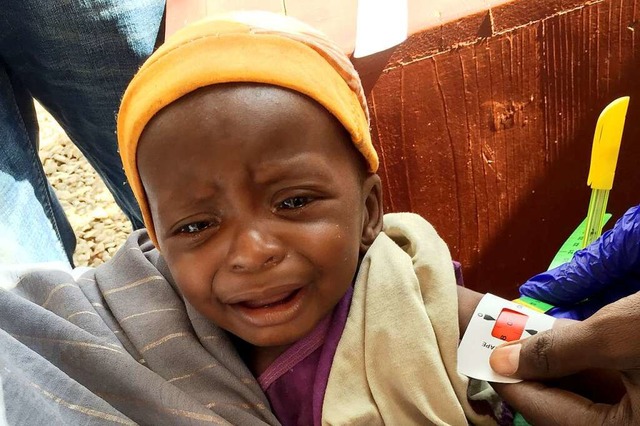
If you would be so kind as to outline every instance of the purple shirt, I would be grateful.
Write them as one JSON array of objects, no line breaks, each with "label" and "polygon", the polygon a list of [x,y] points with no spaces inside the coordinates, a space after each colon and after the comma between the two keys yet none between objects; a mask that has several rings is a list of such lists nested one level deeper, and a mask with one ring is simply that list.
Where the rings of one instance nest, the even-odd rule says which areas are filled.
[{"label": "purple shirt", "polygon": [[[258,381],[270,402],[272,410],[278,419],[284,426],[305,425],[321,426],[323,400],[332,363],[339,341],[344,330],[353,294],[353,288],[349,287],[343,298],[339,301],[333,312],[320,322],[309,335],[294,344],[282,354],[258,377]],[[454,261],[453,263],[457,284],[463,286],[461,264]]]},{"label": "purple shirt", "polygon": [[322,406],[325,392],[332,363],[339,341],[345,326],[354,289],[350,286],[343,298],[339,301],[333,312],[322,320],[307,336],[295,343],[275,360],[257,379],[270,402],[272,410],[278,419],[284,426],[301,425],[321,426]]}]

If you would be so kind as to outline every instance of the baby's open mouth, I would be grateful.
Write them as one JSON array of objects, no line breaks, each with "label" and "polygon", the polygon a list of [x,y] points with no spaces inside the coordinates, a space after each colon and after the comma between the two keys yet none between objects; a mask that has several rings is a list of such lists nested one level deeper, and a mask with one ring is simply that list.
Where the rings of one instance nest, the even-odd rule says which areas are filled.
[{"label": "baby's open mouth", "polygon": [[302,286],[295,284],[280,287],[264,294],[256,294],[240,296],[235,302],[231,301],[227,303],[233,309],[247,322],[256,327],[267,327],[276,326],[291,321],[299,315],[306,300],[307,286]]},{"label": "baby's open mouth", "polygon": [[269,308],[285,304],[293,300],[300,291],[300,289],[296,289],[296,290],[272,296],[272,297],[262,299],[245,301],[238,303],[240,306],[251,309]]}]

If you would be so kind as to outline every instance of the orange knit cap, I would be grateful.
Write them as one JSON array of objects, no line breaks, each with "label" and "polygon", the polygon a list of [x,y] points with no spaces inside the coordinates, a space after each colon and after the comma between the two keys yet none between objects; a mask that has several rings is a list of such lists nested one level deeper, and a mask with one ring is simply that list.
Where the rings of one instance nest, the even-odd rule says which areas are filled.
[{"label": "orange knit cap", "polygon": [[265,12],[234,12],[194,23],[177,32],[146,61],[130,83],[124,95],[118,116],[117,129],[119,149],[126,175],[141,209],[146,227],[153,242],[158,247],[152,219],[146,196],[138,171],[136,154],[139,139],[145,127],[156,113],[181,97],[202,87],[223,83],[248,82],[271,84],[299,92],[315,100],[337,118],[350,134],[354,145],[364,157],[372,173],[378,169],[378,157],[371,142],[368,110],[360,80],[350,61],[326,36],[303,23],[292,18]]}]

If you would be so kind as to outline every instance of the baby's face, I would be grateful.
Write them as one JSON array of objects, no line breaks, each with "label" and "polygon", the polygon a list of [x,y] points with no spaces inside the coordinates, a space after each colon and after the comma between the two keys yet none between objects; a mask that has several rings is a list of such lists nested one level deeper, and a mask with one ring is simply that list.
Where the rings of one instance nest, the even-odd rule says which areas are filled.
[{"label": "baby's face", "polygon": [[272,86],[236,84],[204,88],[178,101],[161,111],[145,129],[138,152],[138,165],[149,202],[159,246],[177,283],[188,301],[201,313],[218,325],[253,345],[260,346],[289,345],[309,333],[322,318],[330,312],[350,286],[357,268],[362,247],[371,242],[372,224],[380,213],[379,179],[362,171],[361,160],[343,127],[321,106],[302,95]]}]

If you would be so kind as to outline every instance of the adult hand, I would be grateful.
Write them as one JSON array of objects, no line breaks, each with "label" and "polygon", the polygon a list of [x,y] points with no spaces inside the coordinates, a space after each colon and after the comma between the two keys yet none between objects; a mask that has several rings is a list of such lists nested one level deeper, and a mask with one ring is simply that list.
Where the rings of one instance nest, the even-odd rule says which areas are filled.
[{"label": "adult hand", "polygon": [[524,379],[541,380],[561,377],[594,369],[606,369],[619,371],[624,386],[622,396],[613,404],[598,403],[576,393],[539,383],[525,382],[509,385],[494,384],[496,391],[532,424],[593,425],[640,425],[640,335],[637,330],[640,322],[640,292],[606,306],[585,321],[572,323],[543,332],[529,338],[501,346],[492,353],[490,360],[492,368],[500,374]]},{"label": "adult hand", "polygon": [[628,210],[612,229],[603,234],[600,238],[583,250],[576,252],[570,262],[535,276],[520,287],[521,294],[552,304],[557,307],[547,313],[557,317],[580,319],[588,318],[603,306],[640,290],[640,205]]}]

